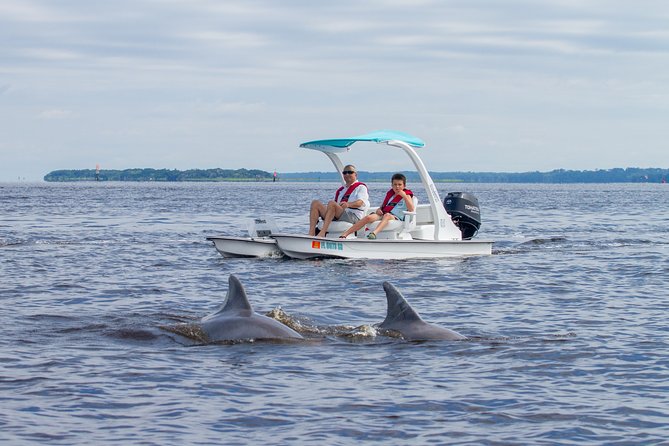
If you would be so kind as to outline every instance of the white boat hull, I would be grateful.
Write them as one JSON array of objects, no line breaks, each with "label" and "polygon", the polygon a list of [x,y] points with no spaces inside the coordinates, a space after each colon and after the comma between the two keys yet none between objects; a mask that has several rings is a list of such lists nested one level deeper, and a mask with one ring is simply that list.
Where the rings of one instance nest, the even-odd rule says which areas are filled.
[{"label": "white boat hull", "polygon": [[429,240],[396,240],[340,239],[334,239],[314,237],[302,235],[278,234],[271,235],[277,242],[278,248],[286,255],[293,258],[302,259],[325,257],[355,259],[401,259],[424,258],[441,258],[492,254],[492,241],[486,240],[441,241]]},{"label": "white boat hull", "polygon": [[225,257],[280,257],[284,254],[279,250],[275,239],[262,237],[243,237],[221,236],[219,237],[207,237],[207,239],[213,242],[218,252]]}]

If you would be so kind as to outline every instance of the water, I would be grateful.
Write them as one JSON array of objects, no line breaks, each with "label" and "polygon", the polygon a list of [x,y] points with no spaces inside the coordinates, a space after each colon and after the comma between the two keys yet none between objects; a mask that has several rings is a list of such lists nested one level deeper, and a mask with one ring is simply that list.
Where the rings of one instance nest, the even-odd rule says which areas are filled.
[{"label": "water", "polygon": [[[0,442],[11,444],[329,444],[661,444],[669,443],[669,340],[667,327],[669,260],[668,186],[659,184],[553,185],[440,185],[440,192],[467,190],[480,199],[483,221],[480,237],[496,239],[493,256],[442,260],[382,261],[223,259],[204,237],[217,234],[242,235],[248,217],[272,215],[281,229],[306,232],[305,213],[312,198],[326,199],[334,189],[334,184],[149,184],[0,184]],[[294,344],[195,345],[160,327],[198,318],[213,311],[224,299],[229,273],[240,277],[258,313],[280,307],[293,318],[315,326],[374,324],[385,317],[384,279],[394,283],[426,320],[467,334],[471,341],[410,343],[387,337],[349,338],[330,335],[313,342]],[[388,185],[371,184],[371,196],[380,199]]]}]

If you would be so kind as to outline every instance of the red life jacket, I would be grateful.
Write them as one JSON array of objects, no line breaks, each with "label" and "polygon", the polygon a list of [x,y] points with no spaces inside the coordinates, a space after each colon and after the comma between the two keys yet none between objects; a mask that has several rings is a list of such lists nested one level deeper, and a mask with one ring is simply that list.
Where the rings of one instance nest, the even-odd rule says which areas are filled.
[{"label": "red life jacket", "polygon": [[[403,199],[400,195],[396,195],[392,187],[387,193],[382,205],[381,204],[381,209],[384,214],[391,212],[396,205]],[[408,196],[413,197],[413,193],[408,189],[404,189],[404,191]]]},{"label": "red life jacket", "polygon": [[[360,185],[362,185],[366,187],[366,184],[361,182],[356,182],[352,184],[351,184],[346,191],[342,197],[341,202],[347,202],[350,196],[355,189]],[[345,186],[341,186],[341,187],[337,189],[335,196],[335,202],[340,202],[338,199],[339,197],[340,192],[344,189]]]}]

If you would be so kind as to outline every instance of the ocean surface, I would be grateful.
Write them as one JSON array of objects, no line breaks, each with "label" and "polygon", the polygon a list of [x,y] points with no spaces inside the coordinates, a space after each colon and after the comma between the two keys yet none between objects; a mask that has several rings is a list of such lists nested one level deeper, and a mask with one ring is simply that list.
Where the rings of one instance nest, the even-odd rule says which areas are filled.
[{"label": "ocean surface", "polygon": [[[492,256],[440,260],[374,261],[259,259],[224,259],[205,238],[213,234],[243,235],[250,217],[272,216],[282,232],[307,232],[306,214],[311,198],[328,199],[335,189],[334,183],[69,183],[0,183],[0,444],[74,445],[294,444],[649,445],[669,444],[669,184],[540,185],[498,184],[440,184],[442,197],[449,191],[472,191],[480,200],[483,222],[479,237],[495,240]],[[471,339],[466,341],[413,342],[377,335],[342,336],[338,328],[298,343],[245,342],[226,345],[201,345],[164,328],[194,321],[218,308],[225,297],[230,273],[240,278],[257,313],[281,308],[291,318],[311,327],[371,327],[385,318],[386,302],[381,282],[391,281],[426,321],[458,331]],[[371,195],[380,201],[388,184],[370,184]],[[419,197],[425,192],[409,185]]]}]

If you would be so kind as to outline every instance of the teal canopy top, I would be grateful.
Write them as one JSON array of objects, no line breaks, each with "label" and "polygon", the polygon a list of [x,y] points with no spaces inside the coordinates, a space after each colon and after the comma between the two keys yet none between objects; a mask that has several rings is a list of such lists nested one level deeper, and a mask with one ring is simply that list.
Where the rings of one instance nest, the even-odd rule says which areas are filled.
[{"label": "teal canopy top", "polygon": [[363,141],[381,143],[394,140],[403,142],[414,147],[422,147],[426,144],[422,140],[406,133],[390,130],[381,130],[362,135],[348,138],[331,139],[310,141],[301,144],[300,147],[308,148],[323,151],[328,151],[335,152],[348,150],[349,147],[356,142]]}]

